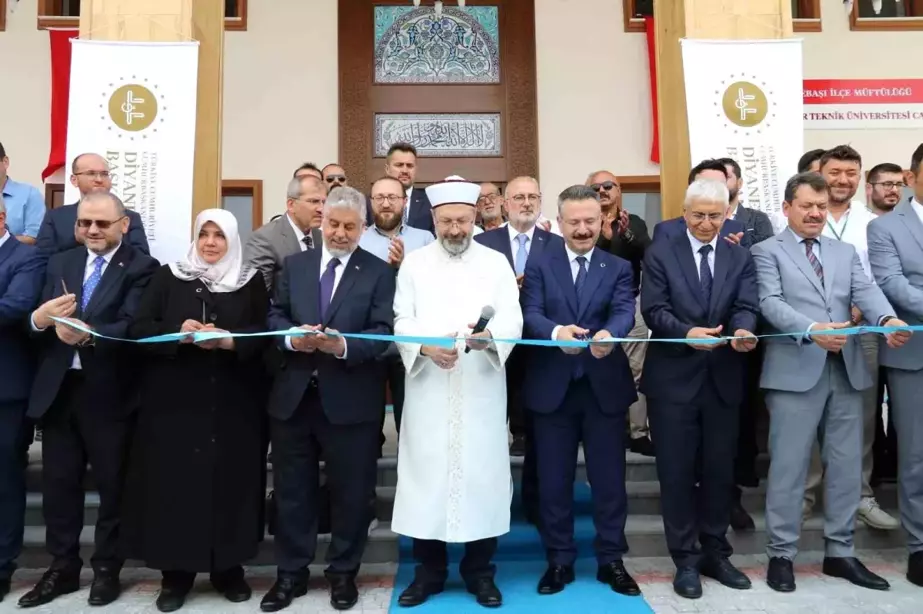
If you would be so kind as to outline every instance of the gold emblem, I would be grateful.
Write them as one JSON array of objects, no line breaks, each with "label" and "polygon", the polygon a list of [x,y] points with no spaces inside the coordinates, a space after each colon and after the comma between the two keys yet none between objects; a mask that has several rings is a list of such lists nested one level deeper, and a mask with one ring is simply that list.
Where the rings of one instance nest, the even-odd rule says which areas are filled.
[{"label": "gold emblem", "polygon": [[722,106],[726,118],[735,125],[745,128],[752,128],[763,122],[769,112],[769,103],[766,95],[761,88],[751,82],[743,81],[737,81],[728,86],[722,97]]},{"label": "gold emblem", "polygon": [[156,119],[158,112],[157,97],[147,88],[138,84],[127,84],[116,89],[109,98],[108,110],[111,120],[121,129],[128,132],[139,132],[149,127]]}]

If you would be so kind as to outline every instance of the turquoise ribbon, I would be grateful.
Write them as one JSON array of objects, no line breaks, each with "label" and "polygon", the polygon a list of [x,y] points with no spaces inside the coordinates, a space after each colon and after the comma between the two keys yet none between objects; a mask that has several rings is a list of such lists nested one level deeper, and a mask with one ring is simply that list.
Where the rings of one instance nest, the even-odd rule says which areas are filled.
[{"label": "turquoise ribbon", "polygon": [[[124,339],[102,335],[86,327],[64,319],[53,317],[51,319],[98,338],[107,340],[142,344],[175,343],[191,337],[194,343],[228,338],[271,337],[296,337],[317,334],[313,331],[297,330],[268,331],[252,333],[219,332],[209,331],[189,333],[176,332],[134,340]],[[498,343],[545,347],[578,347],[585,348],[594,343],[676,343],[708,345],[724,343],[737,339],[759,339],[777,337],[799,337],[805,335],[805,330],[793,333],[776,333],[742,337],[726,336],[703,339],[661,339],[609,338],[598,342],[582,341],[562,341],[546,339],[510,339],[498,338],[492,339],[493,343]],[[452,347],[460,340],[465,341],[465,337],[440,337],[370,334],[364,333],[338,333],[328,334],[345,338],[375,341]],[[869,333],[888,334],[902,330],[914,332],[923,331],[923,324],[902,327],[860,326],[841,329],[812,331],[810,336],[827,335],[845,335],[849,336]]]}]

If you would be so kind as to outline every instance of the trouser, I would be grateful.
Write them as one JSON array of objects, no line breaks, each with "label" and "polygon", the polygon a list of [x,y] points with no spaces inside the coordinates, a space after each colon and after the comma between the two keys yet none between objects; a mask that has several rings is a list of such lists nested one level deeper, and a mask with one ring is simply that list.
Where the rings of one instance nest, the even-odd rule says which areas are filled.
[{"label": "trouser", "polygon": [[507,384],[507,414],[510,433],[515,437],[527,437],[529,429],[526,413],[523,407],[522,394],[527,365],[525,359],[524,348],[520,347],[513,349],[505,364]]},{"label": "trouser", "polygon": [[[395,422],[395,432],[399,435],[405,391],[405,379],[406,373],[400,356],[388,355],[382,358],[386,365],[386,381],[387,389],[390,390],[392,411]],[[383,455],[383,448],[386,441],[384,430],[386,419],[387,411],[383,403],[380,426],[381,426],[380,441],[381,450],[379,456]]]},{"label": "trouser", "polygon": [[908,549],[912,553],[923,551],[923,411],[919,411],[923,392],[923,370],[911,371],[889,368],[887,374],[889,389],[889,413],[893,416],[898,442],[898,491],[901,522],[907,534]]},{"label": "trouser", "polygon": [[[436,540],[413,539],[413,555],[418,564],[415,571],[415,580],[428,584],[443,585],[447,579],[448,571],[448,560],[447,543]],[[460,573],[465,583],[470,585],[478,579],[485,578],[493,579],[497,568],[491,562],[497,547],[497,538],[487,538],[465,543],[465,553],[460,563]]]},{"label": "trouser", "polygon": [[54,558],[51,568],[72,571],[79,570],[83,563],[80,557],[80,533],[83,527],[85,498],[84,481],[89,460],[100,501],[95,531],[95,551],[91,558],[93,569],[119,572],[124,560],[117,554],[120,522],[120,504],[127,454],[132,428],[132,415],[99,415],[93,401],[93,390],[85,385],[82,370],[69,370],[54,401],[42,420],[43,436],[43,459],[42,468],[43,490],[43,511],[46,528],[46,548]]},{"label": "trouser", "polygon": [[331,542],[327,552],[328,574],[356,575],[368,537],[369,509],[369,493],[373,491],[377,475],[379,425],[375,421],[344,425],[331,423],[323,411],[316,382],[311,382],[294,414],[285,420],[270,417],[270,431],[274,453],[274,495],[277,512],[274,546],[279,575],[301,575],[315,558],[318,528],[319,451],[323,450],[331,507]]},{"label": "trouser", "polygon": [[588,379],[584,377],[571,382],[561,407],[551,413],[533,412],[533,429],[538,475],[540,523],[539,528],[548,561],[552,565],[573,565],[577,555],[574,533],[573,492],[579,443],[582,439],[593,502],[593,519],[597,534],[595,542],[597,560],[601,566],[621,559],[628,549],[624,531],[627,517],[627,500],[625,482],[624,412],[604,413],[599,406]]},{"label": "trouser", "polygon": [[894,414],[890,401],[887,419],[885,419],[883,408],[885,400],[885,393],[887,386],[887,368],[882,366],[879,370],[879,381],[876,408],[876,415],[875,432],[872,455],[873,459],[872,481],[887,479],[895,479],[897,475],[897,437],[894,424]]},{"label": "trouser", "polygon": [[862,394],[851,387],[841,355],[828,354],[825,366],[817,383],[807,392],[767,390],[766,399],[770,414],[769,446],[771,459],[767,489],[766,518],[768,537],[767,553],[771,557],[795,558],[802,524],[802,508],[806,478],[812,447],[819,440],[825,475],[824,535],[826,556],[849,557],[854,554],[853,537],[861,490]]},{"label": "trouser", "polygon": [[[873,333],[860,335],[859,340],[863,355],[873,380],[873,385],[861,392],[862,414],[862,434],[863,438],[861,460],[861,497],[870,497],[874,496],[870,483],[873,466],[873,458],[872,449],[874,444],[876,417],[880,407],[878,400],[878,384],[879,362],[878,355],[881,336]],[[811,460],[806,483],[804,501],[809,508],[813,508],[816,501],[816,493],[823,477],[823,472],[819,448],[816,442],[812,449]]]},{"label": "trouser", "polygon": [[689,403],[678,404],[652,399],[649,404],[652,439],[657,450],[656,463],[661,492],[663,522],[669,551],[677,567],[697,567],[703,555],[724,558],[732,556],[732,548],[726,537],[729,524],[734,478],[734,465],[739,407],[727,405],[721,398],[708,376],[702,388]]},{"label": "trouser", "polygon": [[16,567],[15,562],[22,550],[24,525],[25,503],[25,467],[23,451],[26,441],[31,440],[32,426],[25,418],[27,401],[0,402],[0,581],[9,579]]},{"label": "trouser", "polygon": [[[648,342],[649,330],[641,315],[640,306],[640,295],[636,299],[635,323],[627,338],[644,340],[643,342],[621,344],[628,359],[636,389],[639,389]],[[638,400],[630,406],[628,412],[631,439],[635,439],[648,436],[649,432],[647,403],[644,395],[638,390]]]},{"label": "trouser", "polygon": [[[759,451],[757,440],[757,423],[762,410],[762,396],[759,383],[763,357],[762,345],[755,350],[745,355],[746,367],[744,397],[739,413],[737,448],[734,466],[734,477],[736,486],[755,487],[759,485],[759,478],[756,468],[756,462]],[[738,494],[740,489],[735,489]]]}]

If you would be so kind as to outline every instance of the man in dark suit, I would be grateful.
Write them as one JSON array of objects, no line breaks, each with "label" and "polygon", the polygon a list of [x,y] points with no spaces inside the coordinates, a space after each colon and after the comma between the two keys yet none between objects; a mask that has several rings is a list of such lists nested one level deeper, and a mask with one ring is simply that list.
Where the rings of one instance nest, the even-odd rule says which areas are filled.
[{"label": "man in dark suit", "polygon": [[[726,183],[728,179],[728,173],[725,164],[718,160],[708,159],[702,161],[691,170],[688,177],[689,186],[697,179],[710,179]],[[653,242],[662,237],[668,237],[683,236],[687,227],[683,216],[659,222],[655,225],[652,237]],[[731,219],[726,219],[722,225],[718,237],[726,241],[738,244],[745,240],[746,228],[741,222]]]},{"label": "man in dark suit", "polygon": [[404,211],[404,218],[403,223],[409,226],[425,230],[435,235],[431,204],[424,189],[414,189],[414,182],[417,169],[417,152],[415,147],[409,143],[399,142],[393,144],[389,149],[386,160],[385,169],[386,175],[398,179],[405,187],[407,199],[407,204]]},{"label": "man in dark suit", "polygon": [[[527,264],[538,262],[544,255],[549,246],[562,244],[561,238],[538,227],[537,222],[541,209],[541,195],[538,181],[530,177],[517,177],[507,183],[505,194],[505,204],[509,218],[508,222],[497,228],[474,236],[474,240],[505,255],[521,286]],[[521,489],[522,503],[527,519],[535,525],[538,519],[538,492],[534,448],[531,436],[531,416],[522,403],[523,383],[526,375],[528,346],[517,346],[511,353],[506,362],[507,392],[507,410],[510,431],[513,436],[512,453],[518,446],[524,456]]]},{"label": "man in dark suit", "polygon": [[34,362],[26,331],[22,323],[38,301],[42,282],[42,261],[36,256],[34,247],[20,242],[7,230],[4,200],[0,195],[0,370],[3,380],[0,390],[0,602],[10,590],[10,579],[22,546],[25,508],[25,489],[23,451],[28,431],[25,418],[34,367]]},{"label": "man in dark suit", "polygon": [[[701,597],[700,572],[734,589],[750,588],[750,580],[728,561],[732,551],[726,537],[730,514],[739,411],[744,392],[746,360],[739,353],[754,349],[759,302],[754,264],[747,249],[717,239],[729,199],[725,182],[698,179],[687,189],[683,212],[688,228],[685,234],[652,244],[645,257],[641,301],[642,312],[654,339],[689,339],[688,344],[651,343],[641,386],[648,400],[653,441],[657,449],[657,467],[663,501],[663,518],[668,546],[677,569],[674,579],[674,591],[685,598]],[[715,342],[720,336],[749,337],[725,342]]]},{"label": "man in dark suit", "polygon": [[330,584],[332,606],[340,611],[353,607],[359,598],[355,582],[368,534],[368,499],[376,480],[384,367],[377,358],[387,349],[387,342],[343,338],[332,333],[392,334],[395,276],[388,264],[357,246],[364,227],[365,197],[354,188],[337,188],[329,194],[324,208],[323,245],[287,258],[269,317],[271,329],[312,331],[284,338],[285,363],[274,382],[268,404],[274,461],[274,486],[278,514],[275,539],[278,579],[262,601],[261,610],[271,612],[287,608],[294,598],[305,594],[317,539],[318,452],[323,449],[332,503],[332,540],[328,551],[326,576]]},{"label": "man in dark suit", "polygon": [[43,511],[46,528],[46,546],[54,561],[36,586],[19,600],[22,607],[35,607],[78,589],[82,563],[79,554],[84,508],[84,482],[87,460],[91,464],[100,499],[92,564],[95,575],[89,598],[89,605],[105,605],[115,600],[120,592],[119,574],[123,562],[117,553],[119,525],[119,501],[130,434],[132,377],[124,343],[96,337],[51,318],[67,318],[76,325],[107,337],[124,338],[141,296],[158,263],[125,241],[129,221],[122,201],[106,191],[86,195],[77,207],[77,231],[83,233],[83,245],[54,255],[48,262],[40,306],[31,315],[31,325],[43,347],[29,402],[28,415],[43,425]]},{"label": "man in dark suit", "polygon": [[555,594],[575,579],[573,565],[578,556],[573,535],[573,487],[579,442],[583,441],[593,499],[598,568],[597,579],[623,595],[639,595],[641,590],[623,566],[622,557],[628,550],[624,530],[627,514],[624,435],[627,409],[637,397],[626,354],[604,339],[612,337],[625,338],[634,325],[635,302],[630,264],[595,247],[603,220],[598,196],[590,187],[579,185],[566,189],[558,198],[558,222],[566,243],[549,246],[543,259],[527,266],[522,291],[525,338],[571,341],[583,338],[596,341],[588,347],[539,347],[530,352],[523,392],[524,405],[533,412],[533,429],[538,470],[540,531],[550,565],[537,586],[540,594]]},{"label": "man in dark suit", "polygon": [[[50,209],[46,213],[36,241],[39,255],[45,263],[53,255],[76,247],[82,243],[85,229],[76,228],[78,203]],[[72,174],[70,178],[72,185],[78,189],[82,200],[88,194],[99,192],[109,192],[112,186],[109,165],[103,157],[92,153],[87,153],[76,156],[72,164]],[[128,224],[125,241],[146,255],[150,255],[150,251],[140,215],[135,211],[127,209],[125,213]]]}]

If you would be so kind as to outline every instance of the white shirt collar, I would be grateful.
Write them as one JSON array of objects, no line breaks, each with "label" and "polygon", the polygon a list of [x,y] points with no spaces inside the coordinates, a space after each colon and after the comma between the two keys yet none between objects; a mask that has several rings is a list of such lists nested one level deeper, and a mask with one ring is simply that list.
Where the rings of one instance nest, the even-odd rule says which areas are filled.
[{"label": "white shirt collar", "polygon": [[298,241],[301,242],[305,236],[305,234],[294,222],[290,216],[286,212],[285,216],[289,224],[293,230]]},{"label": "white shirt collar", "polygon": [[525,234],[528,238],[527,243],[532,243],[535,227],[534,225],[527,231],[523,233],[520,233],[507,223],[504,223],[508,230],[511,242],[516,242],[519,234]]},{"label": "white shirt collar", "polygon": [[[687,237],[694,253],[698,253],[699,251],[706,243],[704,243],[699,240],[687,229],[686,231]],[[718,236],[717,235],[708,243],[712,248],[712,253],[714,253],[716,249],[717,241]]]},{"label": "white shirt collar", "polygon": [[921,204],[915,197],[911,197],[911,206],[919,212],[923,212],[923,204]]},{"label": "white shirt collar", "polygon": [[87,260],[87,266],[93,264],[98,256],[102,257],[107,265],[110,263],[114,254],[121,246],[121,242],[114,247],[114,248],[107,252],[103,254],[97,254],[93,252],[88,249]]},{"label": "white shirt collar", "polygon": [[[565,244],[565,249],[568,256],[568,262],[573,263],[578,256],[578,254],[574,252]],[[595,247],[593,247],[585,254],[583,254],[583,257],[586,258],[588,265],[591,261],[593,255],[595,251]]]},{"label": "white shirt collar", "polygon": [[8,229],[4,232],[4,233],[2,237],[0,237],[0,247],[2,247],[10,238],[12,236]]},{"label": "white shirt collar", "polygon": [[[323,272],[326,268],[329,262],[333,259],[333,255],[328,251],[326,244],[322,242],[321,272]],[[344,271],[352,255],[352,253],[342,257],[339,257],[340,265],[339,269]]]}]

